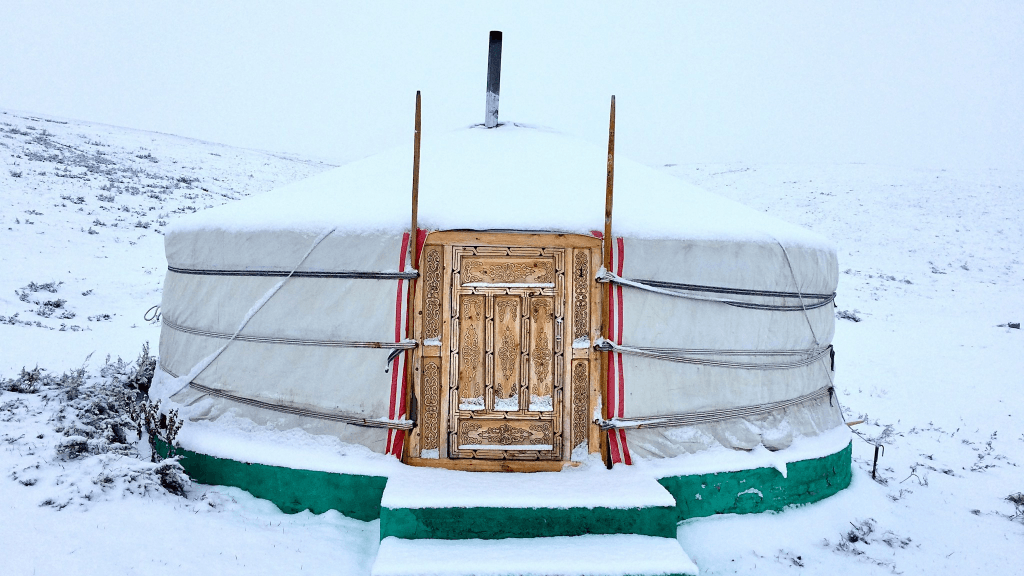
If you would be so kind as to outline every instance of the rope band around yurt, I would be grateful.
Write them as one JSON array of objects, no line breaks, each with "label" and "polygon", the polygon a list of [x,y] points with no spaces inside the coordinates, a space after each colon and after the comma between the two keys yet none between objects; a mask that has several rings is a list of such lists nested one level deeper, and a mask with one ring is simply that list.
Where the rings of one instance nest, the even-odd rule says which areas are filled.
[{"label": "rope band around yurt", "polygon": [[749,406],[716,410],[692,412],[680,414],[634,418],[615,418],[610,420],[598,419],[594,421],[602,430],[619,429],[661,428],[688,426],[717,422],[731,419],[752,417],[771,413],[778,410],[828,397],[833,393],[833,387],[829,385],[804,395],[792,399]]},{"label": "rope band around yurt", "polygon": [[[359,341],[311,340],[239,335],[234,336],[234,340],[252,342],[291,345],[330,347],[388,349],[402,351],[417,348],[416,340],[405,340],[398,342]],[[161,322],[169,328],[183,333],[221,339],[232,339],[232,334],[202,330],[178,325],[163,317]]]},{"label": "rope band around yurt", "polygon": [[[676,283],[652,280],[629,280],[602,268],[595,277],[596,281],[603,283],[612,283],[665,295],[700,301],[717,302],[740,308],[775,311],[804,311],[823,307],[833,302],[836,294],[807,294],[758,290],[739,289]],[[724,294],[746,296],[777,298],[799,298],[802,305],[784,305],[749,302],[714,296],[709,294]]]},{"label": "rope band around yurt", "polygon": [[[599,339],[594,346],[595,350],[603,352],[613,352],[675,362],[707,366],[754,370],[775,370],[796,368],[811,365],[831,353],[831,346],[804,350],[721,350],[664,348],[623,346],[605,339]],[[696,357],[709,355],[740,356],[802,356],[796,360],[785,362],[765,362],[759,363],[730,361]]]},{"label": "rope band around yurt", "polygon": [[420,275],[416,270],[401,272],[349,271],[326,272],[310,271],[296,271],[292,272],[284,270],[225,270],[203,269],[191,269],[168,266],[168,271],[180,274],[193,275],[218,276],[270,277],[315,278],[346,279],[369,279],[384,280],[407,279],[417,279]]},{"label": "rope band around yurt", "polygon": [[[247,397],[235,395],[218,389],[202,385],[193,381],[189,383],[189,387],[204,394],[221,398],[245,405],[277,412],[343,423],[362,427],[390,429],[411,430],[415,424],[408,420],[370,419],[340,412],[326,412],[279,404],[275,404]],[[178,378],[178,376],[161,365],[162,370],[174,378]]]}]

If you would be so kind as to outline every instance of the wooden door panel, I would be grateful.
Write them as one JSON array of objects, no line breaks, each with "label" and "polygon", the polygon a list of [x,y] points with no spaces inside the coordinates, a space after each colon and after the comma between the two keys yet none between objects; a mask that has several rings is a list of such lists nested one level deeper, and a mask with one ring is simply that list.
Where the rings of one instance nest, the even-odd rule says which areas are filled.
[{"label": "wooden door panel", "polygon": [[[429,234],[420,264],[424,277],[418,288],[414,328],[423,345],[417,350],[415,397],[419,407],[419,421],[411,439],[409,456],[419,464],[471,469],[507,461],[512,470],[531,470],[567,459],[578,446],[597,448],[592,420],[600,367],[586,341],[598,333],[599,293],[592,277],[601,260],[598,240],[576,236],[446,232]],[[428,458],[452,463],[429,464]]]},{"label": "wooden door panel", "polygon": [[[451,351],[452,365],[456,367],[460,403],[451,410],[449,421],[449,455],[455,458],[499,458],[557,460],[563,454],[561,411],[555,392],[562,379],[555,377],[565,360],[556,346],[564,337],[555,331],[563,324],[566,248],[548,248],[482,246],[452,246],[452,301],[455,305],[452,341],[459,344]],[[520,441],[505,442],[518,436]]]},{"label": "wooden door panel", "polygon": [[493,418],[460,419],[457,433],[459,450],[482,450],[549,451],[553,449],[553,425],[551,421],[531,419],[512,420]]},{"label": "wooden door panel", "polygon": [[420,398],[421,413],[420,422],[421,427],[420,436],[421,454],[425,453],[431,457],[439,457],[440,453],[441,409],[441,361],[439,357],[424,357],[421,367]]},{"label": "wooden door panel", "polygon": [[531,335],[529,345],[529,374],[530,410],[552,411],[552,404],[554,361],[555,357],[554,342],[556,336],[553,297],[530,297],[529,302]]},{"label": "wooden door panel", "polygon": [[459,369],[458,374],[459,410],[485,410],[484,394],[486,373],[485,362],[486,343],[485,310],[486,301],[484,297],[479,295],[460,295],[460,317],[458,327],[460,332],[459,343]]},{"label": "wooden door panel", "polygon": [[462,286],[536,286],[541,287],[554,286],[555,278],[555,264],[552,258],[526,258],[492,257],[475,258],[471,257],[463,259],[462,266]]},{"label": "wooden door panel", "polygon": [[494,340],[496,345],[494,370],[493,411],[518,411],[520,406],[521,379],[523,354],[522,349],[522,324],[521,319],[522,299],[519,295],[495,296]]},{"label": "wooden door panel", "polygon": [[423,297],[421,307],[422,317],[419,322],[422,339],[426,341],[440,340],[442,333],[443,322],[441,309],[443,287],[445,283],[444,266],[444,249],[440,246],[427,246],[424,251],[423,258],[423,276],[422,289]]}]

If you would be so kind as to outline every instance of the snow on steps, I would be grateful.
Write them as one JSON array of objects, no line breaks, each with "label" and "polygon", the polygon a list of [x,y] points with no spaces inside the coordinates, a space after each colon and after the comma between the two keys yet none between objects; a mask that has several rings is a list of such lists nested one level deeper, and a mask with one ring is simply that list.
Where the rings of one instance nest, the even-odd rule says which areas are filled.
[{"label": "snow on steps", "polygon": [[421,468],[390,478],[383,493],[380,530],[382,539],[392,536],[409,539],[486,539],[531,538],[596,534],[633,534],[674,538],[676,529],[675,500],[654,478],[624,470],[520,474],[465,472],[459,473]]},{"label": "snow on steps", "polygon": [[669,575],[696,575],[699,571],[674,538],[666,538],[623,534],[498,540],[408,540],[391,537],[382,540],[371,576],[453,576],[462,575],[489,576],[528,575],[660,576]]},{"label": "snow on steps", "polygon": [[620,467],[613,470],[605,470],[594,467],[583,470],[568,469],[558,472],[516,473],[490,472],[470,472],[408,467],[401,472],[390,474],[388,484],[383,495],[381,505],[388,508],[449,508],[490,507],[513,508],[634,508],[656,506],[675,506],[675,500],[653,477]]}]

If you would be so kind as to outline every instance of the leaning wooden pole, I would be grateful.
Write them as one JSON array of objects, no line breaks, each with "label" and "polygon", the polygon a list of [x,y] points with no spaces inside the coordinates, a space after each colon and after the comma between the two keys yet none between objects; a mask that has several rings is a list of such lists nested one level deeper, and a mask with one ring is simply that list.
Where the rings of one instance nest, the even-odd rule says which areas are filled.
[{"label": "leaning wooden pole", "polygon": [[[417,254],[418,238],[418,207],[421,125],[421,92],[417,90],[415,114],[412,187],[411,200],[411,221],[409,241],[410,268],[418,269]],[[411,401],[413,394],[415,357],[412,350],[406,351],[405,374],[406,387],[403,402],[407,418],[416,419],[411,413]],[[413,339],[415,330],[414,311],[416,280],[410,278],[407,293],[406,318],[406,339]],[[410,444],[409,439],[405,438],[402,447],[403,460]]]},{"label": "leaning wooden pole", "polygon": [[421,129],[421,93],[417,91],[416,96],[414,139],[411,213],[410,257],[411,267],[417,268],[416,257],[416,242],[418,230],[418,198],[419,176]]},{"label": "leaning wooden pole", "polygon": [[[611,99],[607,163],[604,234],[602,239],[603,249],[603,263],[606,270],[611,271],[611,264],[612,252],[614,245],[612,235],[613,192],[614,172],[615,109],[615,95]],[[609,339],[614,338],[609,329],[612,311],[613,286],[610,282],[606,302],[602,309],[602,332]],[[603,458],[607,464],[611,466],[610,451],[607,435],[601,434],[601,449]],[[610,419],[614,416],[606,390],[603,403],[603,413],[605,419]],[[602,364],[602,382],[607,382],[607,371],[609,367],[609,356],[612,352],[606,352]]]},{"label": "leaning wooden pole", "polygon": [[615,95],[611,96],[607,166],[606,187],[605,222],[603,243],[604,245],[604,264],[606,269],[611,271],[611,258],[613,246],[612,241],[612,222],[614,167],[615,116]]}]

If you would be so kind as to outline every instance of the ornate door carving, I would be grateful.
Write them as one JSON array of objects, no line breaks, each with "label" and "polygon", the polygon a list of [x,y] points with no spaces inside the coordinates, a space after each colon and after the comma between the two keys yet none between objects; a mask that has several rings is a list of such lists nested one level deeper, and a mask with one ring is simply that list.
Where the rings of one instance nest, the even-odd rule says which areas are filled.
[{"label": "ornate door carving", "polygon": [[453,458],[532,460],[562,460],[563,371],[556,369],[564,364],[564,335],[557,329],[564,324],[566,248],[453,246],[450,339],[461,344],[450,352],[450,400],[448,454]]},{"label": "ornate door carving", "polygon": [[[465,239],[457,233],[436,233],[428,237],[421,260],[423,275],[417,307],[417,324],[423,345],[418,359],[415,394],[419,409],[418,429],[411,444],[412,458],[447,460],[453,468],[466,461],[565,461],[578,446],[589,452],[598,448],[591,440],[590,416],[597,405],[595,379],[599,370],[589,339],[598,332],[593,271],[601,256],[596,239],[550,235],[477,234]],[[525,245],[500,242],[518,239]]]}]

